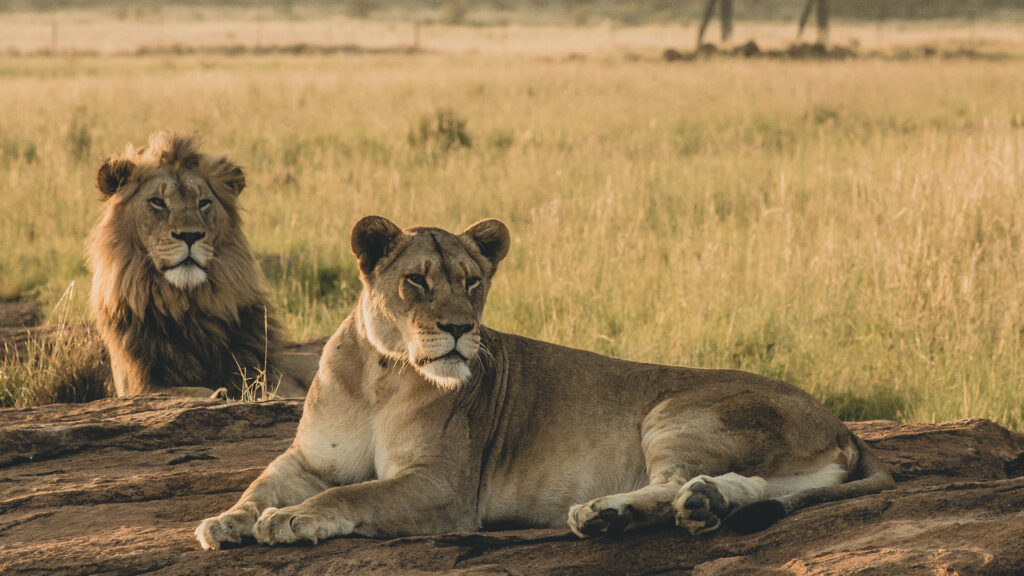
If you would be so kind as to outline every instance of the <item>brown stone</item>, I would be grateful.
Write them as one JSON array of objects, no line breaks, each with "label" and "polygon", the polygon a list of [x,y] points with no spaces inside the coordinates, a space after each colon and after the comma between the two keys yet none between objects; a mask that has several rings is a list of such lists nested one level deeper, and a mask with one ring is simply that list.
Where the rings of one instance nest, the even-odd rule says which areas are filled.
[{"label": "brown stone", "polygon": [[820,575],[829,574],[1024,574],[1024,438],[983,419],[909,426],[885,421],[852,423],[851,428],[869,441],[900,483],[895,491],[804,509],[761,532],[745,536],[727,532],[697,539],[675,526],[583,542],[564,529],[522,530],[380,540],[339,537],[319,544],[267,547],[250,544],[218,552],[202,552],[191,533],[199,521],[230,506],[253,478],[290,443],[302,408],[299,400],[249,404],[148,396],[17,410],[0,410],[0,573],[5,574],[254,574],[582,574]]}]

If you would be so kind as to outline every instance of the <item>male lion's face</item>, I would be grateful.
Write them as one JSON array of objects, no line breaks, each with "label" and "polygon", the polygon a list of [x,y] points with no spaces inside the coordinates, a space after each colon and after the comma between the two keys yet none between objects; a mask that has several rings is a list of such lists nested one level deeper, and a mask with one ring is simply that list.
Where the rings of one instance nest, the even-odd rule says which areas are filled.
[{"label": "male lion's face", "polygon": [[474,225],[458,236],[437,228],[411,228],[403,231],[386,219],[372,216],[360,221],[353,230],[352,245],[359,260],[364,289],[359,302],[362,327],[368,339],[382,355],[406,361],[423,377],[443,388],[454,388],[470,379],[472,362],[481,352],[480,321],[490,283],[498,263],[508,253],[509,237],[507,228],[498,220],[486,220]]},{"label": "male lion's face", "polygon": [[131,148],[124,155],[106,160],[97,173],[97,185],[108,201],[107,218],[111,228],[134,251],[142,250],[156,271],[173,286],[182,290],[194,289],[207,282],[211,267],[216,265],[216,255],[220,238],[230,239],[239,222],[234,202],[245,186],[245,176],[240,168],[224,158],[212,158],[198,153],[190,138],[161,133],[152,137],[148,146],[137,151]]},{"label": "male lion's face", "polygon": [[191,170],[180,170],[176,174],[167,169],[143,181],[127,208],[134,214],[135,233],[155,267],[171,284],[181,289],[194,288],[206,282],[208,270],[213,261],[220,226],[227,218],[223,207],[207,182]]}]

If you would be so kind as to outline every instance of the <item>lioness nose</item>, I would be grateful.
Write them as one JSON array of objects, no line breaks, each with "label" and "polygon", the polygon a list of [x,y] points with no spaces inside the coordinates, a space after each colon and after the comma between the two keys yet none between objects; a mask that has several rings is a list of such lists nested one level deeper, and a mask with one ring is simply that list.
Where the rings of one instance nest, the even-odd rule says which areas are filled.
[{"label": "lioness nose", "polygon": [[450,333],[456,341],[457,341],[460,336],[472,330],[474,326],[473,324],[446,324],[438,323],[437,325],[442,331]]},{"label": "lioness nose", "polygon": [[206,236],[205,232],[181,232],[183,233],[172,232],[172,237],[176,239],[184,241],[187,245],[191,247],[194,243]]}]

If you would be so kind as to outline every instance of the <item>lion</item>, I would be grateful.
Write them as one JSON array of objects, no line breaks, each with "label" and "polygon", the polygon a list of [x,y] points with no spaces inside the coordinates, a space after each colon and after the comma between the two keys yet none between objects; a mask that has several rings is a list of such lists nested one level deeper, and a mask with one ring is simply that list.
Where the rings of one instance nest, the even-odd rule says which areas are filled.
[{"label": "lion", "polygon": [[277,321],[260,272],[242,229],[237,199],[247,183],[242,169],[225,158],[202,155],[191,137],[167,132],[152,135],[147,146],[135,150],[130,144],[124,153],[106,159],[98,170],[97,185],[106,202],[102,217],[91,233],[88,249],[93,278],[90,299],[91,316],[109,352],[114,383],[119,396],[158,392],[187,396],[209,396],[221,388],[235,397],[242,393],[244,379],[266,378],[269,389],[283,396],[303,397],[315,371],[316,357],[282,355]]},{"label": "lion", "polygon": [[351,239],[363,286],[357,305],[327,343],[292,445],[266,468],[228,511],[202,521],[194,532],[203,549],[217,549],[248,537],[269,545],[342,536],[392,537],[478,530],[492,526],[567,527],[582,539],[673,522],[695,535],[713,532],[728,523],[739,530],[757,530],[802,506],[891,489],[894,482],[867,445],[810,395],[784,382],[740,371],[684,368],[631,362],[500,332],[480,323],[494,273],[510,248],[509,230],[498,220],[483,220],[456,235],[437,228],[419,227],[402,230],[385,218],[370,215],[356,224]]}]

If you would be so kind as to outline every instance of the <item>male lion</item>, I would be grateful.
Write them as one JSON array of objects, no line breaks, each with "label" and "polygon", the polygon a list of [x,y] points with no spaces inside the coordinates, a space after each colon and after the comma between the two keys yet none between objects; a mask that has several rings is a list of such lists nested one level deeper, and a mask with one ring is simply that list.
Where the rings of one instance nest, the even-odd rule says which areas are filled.
[{"label": "male lion", "polygon": [[400,229],[384,218],[372,216],[359,221],[351,235],[364,286],[358,304],[326,345],[292,446],[259,476],[230,510],[202,522],[194,532],[203,547],[210,550],[251,535],[260,543],[275,544],[353,534],[380,537],[477,530],[487,525],[560,526],[566,521],[577,536],[588,537],[674,521],[694,534],[717,530],[730,515],[740,529],[756,529],[802,505],[891,489],[893,481],[866,445],[811,396],[785,383],[739,371],[690,369],[628,362],[491,330],[479,323],[492,277],[509,248],[509,230],[498,220],[482,220],[458,236],[436,228]]},{"label": "male lion", "polygon": [[286,359],[280,352],[277,324],[259,270],[242,230],[237,197],[246,185],[243,171],[225,158],[202,155],[189,137],[164,132],[153,135],[147,146],[136,150],[130,144],[123,154],[107,159],[98,170],[97,184],[105,199],[105,213],[89,238],[89,260],[94,272],[90,303],[92,316],[108,349],[117,392],[120,396],[161,391],[179,395],[210,395],[214,388],[226,387],[233,396],[242,392],[242,374],[250,379],[264,373],[271,388],[285,396],[303,396],[315,370],[308,359],[296,354]]}]

